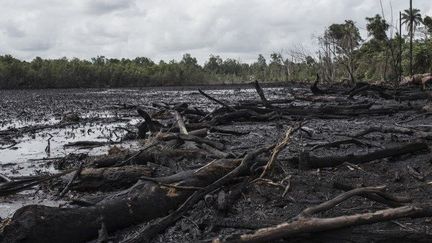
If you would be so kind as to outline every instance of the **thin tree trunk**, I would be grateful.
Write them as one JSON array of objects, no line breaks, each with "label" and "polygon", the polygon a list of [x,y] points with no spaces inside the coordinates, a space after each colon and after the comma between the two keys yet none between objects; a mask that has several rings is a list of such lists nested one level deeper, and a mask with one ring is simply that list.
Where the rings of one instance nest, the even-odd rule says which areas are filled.
[{"label": "thin tree trunk", "polygon": [[413,13],[412,4],[412,0],[410,0],[410,72],[411,78],[413,75]]}]

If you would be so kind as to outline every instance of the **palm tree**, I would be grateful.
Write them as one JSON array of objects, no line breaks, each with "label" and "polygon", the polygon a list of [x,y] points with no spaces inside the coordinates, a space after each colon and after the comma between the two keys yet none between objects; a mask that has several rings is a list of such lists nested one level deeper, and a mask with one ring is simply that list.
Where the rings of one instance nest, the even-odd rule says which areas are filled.
[{"label": "palm tree", "polygon": [[404,10],[404,13],[402,13],[402,18],[403,24],[407,24],[407,29],[409,33],[410,37],[410,71],[411,77],[413,74],[413,69],[412,65],[413,55],[412,51],[413,49],[413,36],[417,26],[421,23],[422,23],[422,18],[419,9],[413,9],[412,6],[412,0],[410,0],[410,9]]},{"label": "palm tree", "polygon": [[[402,23],[407,25],[407,31],[411,34],[411,30],[413,33],[414,33],[418,25],[422,23],[422,17],[419,9],[412,9],[412,11],[409,10],[411,9],[406,9],[402,14]],[[411,29],[411,18],[412,20],[413,28]]]}]

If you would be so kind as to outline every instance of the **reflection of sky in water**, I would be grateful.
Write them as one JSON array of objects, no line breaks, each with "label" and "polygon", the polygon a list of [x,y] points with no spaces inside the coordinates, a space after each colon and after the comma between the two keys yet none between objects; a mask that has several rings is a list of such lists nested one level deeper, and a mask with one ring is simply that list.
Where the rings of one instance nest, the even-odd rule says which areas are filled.
[{"label": "reflection of sky in water", "polygon": [[[61,120],[61,116],[55,117],[50,116],[52,117],[47,117],[36,119],[38,120],[32,119],[18,119],[4,120],[0,120],[0,131],[9,129],[14,128],[20,128],[28,126],[43,125],[52,125],[60,122]],[[112,114],[112,112],[107,111],[103,112],[92,112],[81,114],[80,113],[80,118],[112,118],[116,116]]]},{"label": "reflection of sky in water", "polygon": [[[18,120],[10,120],[0,121],[0,131],[3,130],[5,130],[13,128],[19,128],[27,126],[32,126],[40,124],[41,122],[39,121],[27,119],[24,120],[22,119]],[[54,124],[59,122],[60,120],[61,119],[57,118],[52,117],[52,118],[45,119],[43,120],[43,124]]]},{"label": "reflection of sky in water", "polygon": [[[117,129],[115,127],[124,127],[137,124],[141,119],[132,119],[128,122],[103,123],[97,122],[71,126],[59,129],[49,129],[33,134],[26,135],[15,140],[19,143],[12,149],[0,150],[0,169],[1,173],[7,176],[19,176],[34,175],[40,172],[57,172],[54,168],[52,163],[46,163],[49,161],[37,159],[48,158],[62,157],[70,153],[87,153],[91,155],[105,154],[111,145],[104,146],[87,149],[80,149],[76,147],[70,147],[64,148],[63,145],[71,142],[82,141],[99,141],[103,142],[110,141],[119,141],[119,138],[125,134],[125,130]],[[4,218],[12,216],[13,212],[25,205],[38,204],[56,207],[65,201],[48,199],[44,193],[36,190],[28,190],[18,193],[12,196],[8,199],[7,197],[0,200],[0,217]],[[122,148],[138,149],[139,145],[137,141],[129,141],[121,144]],[[50,156],[44,151],[47,145],[48,133],[54,137],[50,140],[51,150]],[[29,126],[27,122],[25,126]],[[17,122],[18,126],[21,124]],[[114,130],[117,135],[114,134]]]},{"label": "reflection of sky in water", "polygon": [[[120,141],[120,138],[126,133],[125,130],[115,128],[120,127],[125,127],[128,125],[134,125],[140,120],[134,119],[128,122],[102,123],[88,123],[81,125],[75,125],[59,129],[49,129],[33,134],[27,134],[22,137],[16,139],[17,145],[9,149],[0,150],[0,164],[18,163],[21,167],[27,167],[26,164],[28,163],[34,166],[34,162],[29,160],[48,158],[62,157],[70,153],[79,153],[100,154],[106,151],[109,146],[98,147],[90,149],[80,149],[76,147],[66,147],[62,146],[70,142],[85,141],[97,141],[102,142],[115,141]],[[49,155],[44,151],[47,146],[47,141],[49,137],[48,133],[53,136],[50,141],[50,153]]]}]

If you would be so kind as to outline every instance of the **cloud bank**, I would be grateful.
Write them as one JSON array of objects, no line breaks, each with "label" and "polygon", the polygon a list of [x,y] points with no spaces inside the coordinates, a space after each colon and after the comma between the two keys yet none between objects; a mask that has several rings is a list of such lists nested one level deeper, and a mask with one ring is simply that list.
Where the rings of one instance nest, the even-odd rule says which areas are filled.
[{"label": "cloud bank", "polygon": [[[183,53],[190,53],[203,62],[212,54],[238,59],[245,62],[254,61],[259,53],[267,56],[274,51],[283,52],[302,45],[313,50],[316,46],[315,37],[321,34],[325,27],[333,23],[340,23],[347,19],[353,19],[362,31],[363,37],[367,37],[365,32],[365,17],[381,13],[380,0],[363,0],[359,1],[339,0],[188,0],[75,0],[69,1],[47,0],[0,0],[2,11],[0,18],[0,54],[10,54],[19,58],[30,60],[37,56],[48,58],[75,57],[88,59],[100,55],[112,58],[133,58],[137,56],[145,56],[157,60],[180,59]],[[393,20],[396,24],[399,11],[408,8],[409,0],[382,0],[386,20],[391,21],[393,11]],[[432,15],[432,7],[429,0],[417,0],[413,3],[423,14]]]}]

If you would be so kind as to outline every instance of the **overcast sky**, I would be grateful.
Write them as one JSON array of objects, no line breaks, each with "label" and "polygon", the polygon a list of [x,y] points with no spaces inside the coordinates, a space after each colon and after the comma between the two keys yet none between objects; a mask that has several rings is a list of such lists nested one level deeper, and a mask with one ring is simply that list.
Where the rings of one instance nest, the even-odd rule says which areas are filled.
[{"label": "overcast sky", "polygon": [[[212,54],[238,59],[245,62],[255,60],[258,54],[262,53],[267,57],[272,51],[283,52],[302,46],[313,49],[315,37],[321,34],[325,27],[333,23],[340,23],[347,19],[355,20],[365,37],[365,17],[381,13],[380,0],[66,0],[0,0],[0,54],[9,54],[22,59],[30,60],[37,56],[44,58],[77,57],[86,59],[100,55],[115,58],[145,56],[157,61],[175,59],[179,60],[184,53],[190,53],[203,62]],[[390,22],[391,14],[390,2],[393,8],[395,23],[399,10],[408,8],[409,0],[382,0],[386,19]],[[414,7],[421,9],[422,14],[432,15],[432,7],[431,0],[414,0]]]}]

